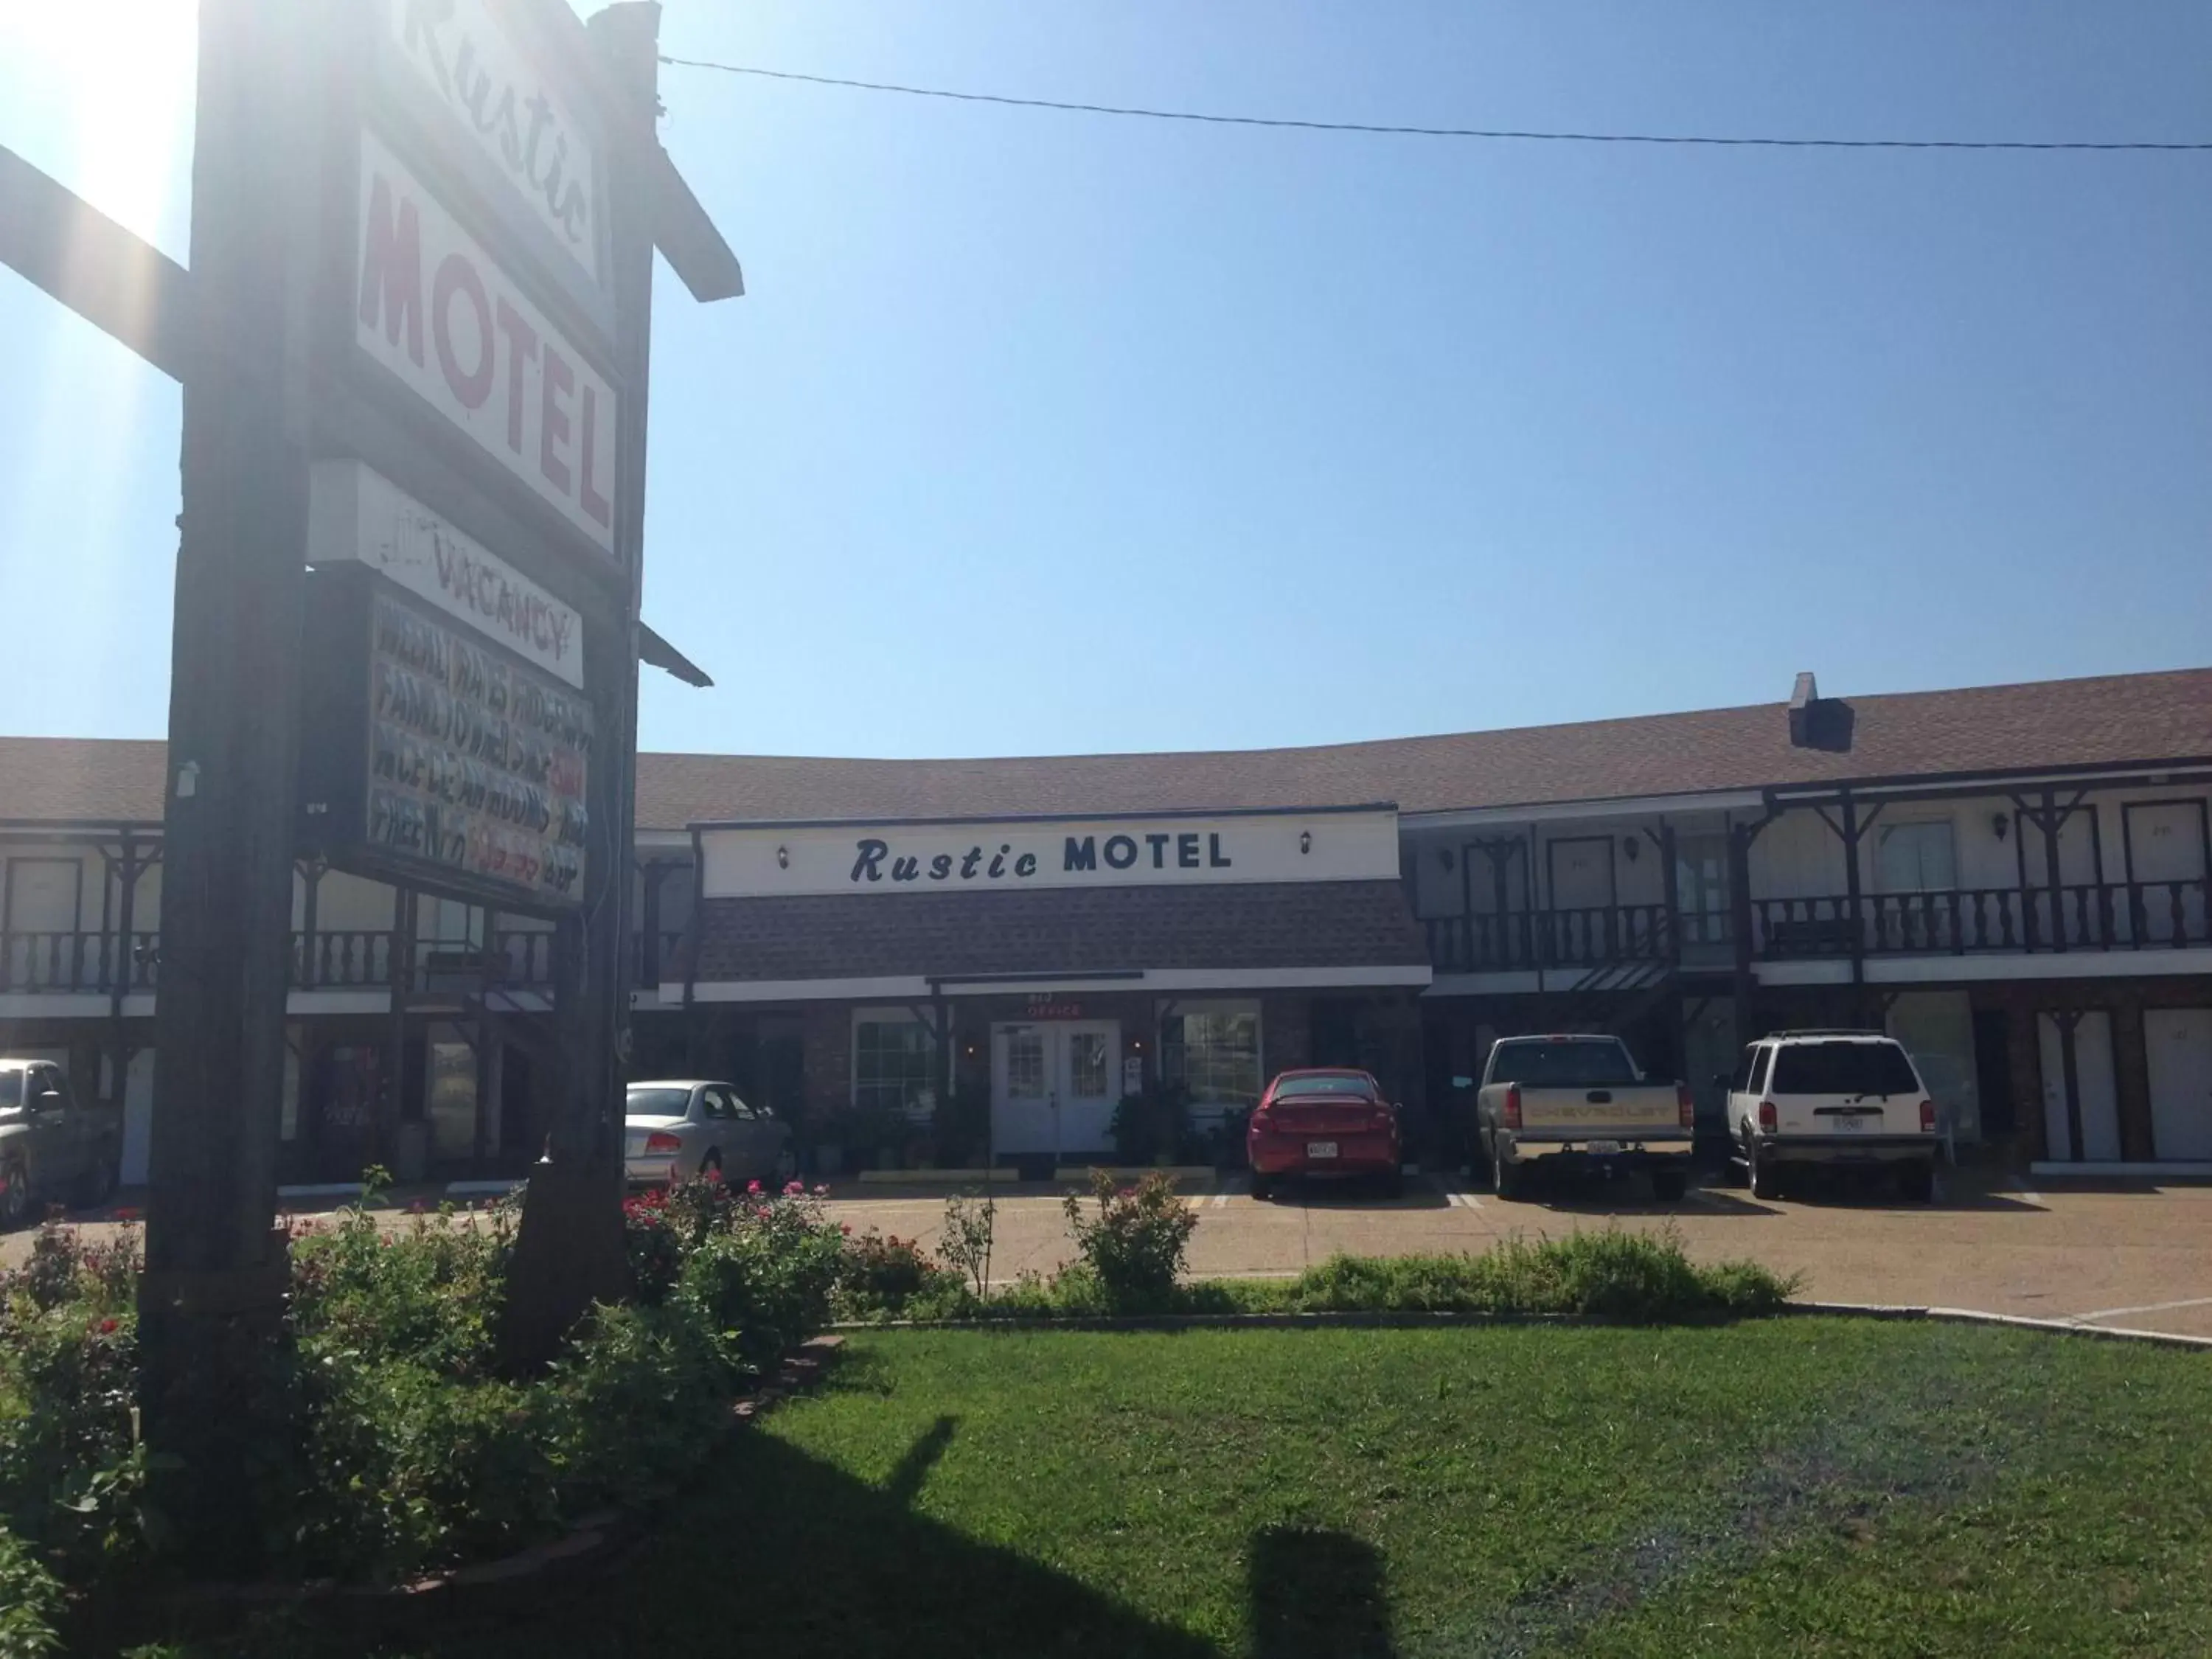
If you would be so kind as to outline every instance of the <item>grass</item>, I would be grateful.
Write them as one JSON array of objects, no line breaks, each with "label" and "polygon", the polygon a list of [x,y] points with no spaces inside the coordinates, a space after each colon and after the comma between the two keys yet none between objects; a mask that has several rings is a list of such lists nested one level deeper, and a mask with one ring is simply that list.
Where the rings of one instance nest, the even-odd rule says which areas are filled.
[{"label": "grass", "polygon": [[550,1606],[530,1626],[453,1638],[452,1659],[643,1653],[830,1655],[1314,1656],[1588,1655],[2197,1655],[2212,1650],[2212,1367],[2198,1354],[1983,1328],[1801,1318],[1704,1328],[884,1332],[854,1338],[830,1382],[719,1451],[701,1493],[671,1508],[653,1540],[615,1577],[549,1589]]}]

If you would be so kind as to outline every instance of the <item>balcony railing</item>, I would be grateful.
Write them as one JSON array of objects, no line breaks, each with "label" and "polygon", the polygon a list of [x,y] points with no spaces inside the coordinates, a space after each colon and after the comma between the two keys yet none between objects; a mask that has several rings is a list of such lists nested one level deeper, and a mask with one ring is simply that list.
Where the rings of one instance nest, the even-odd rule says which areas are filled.
[{"label": "balcony railing", "polygon": [[1662,903],[1510,913],[1429,919],[1426,924],[1433,967],[1444,973],[1486,972],[1596,966],[1617,962],[1668,959],[1674,947],[1666,907]]},{"label": "balcony railing", "polygon": [[2051,889],[1998,888],[1862,895],[1855,927],[1849,900],[1842,896],[1753,901],[1753,952],[1764,960],[1850,957],[1856,941],[1865,955],[1976,954],[2204,947],[2212,944],[2212,921],[2208,915],[2206,881],[2074,884]]},{"label": "balcony railing", "polygon": [[[112,994],[155,991],[159,981],[161,936],[155,932],[113,933],[73,931],[16,933],[0,935],[0,994]],[[481,976],[506,988],[545,988],[553,981],[553,933],[548,929],[495,932],[489,951],[462,942],[419,941],[412,960],[412,989],[416,993],[449,989]],[[289,939],[291,985],[300,990],[385,989],[392,985],[393,933],[388,929],[295,932]],[[664,971],[672,963],[679,933],[663,933],[655,966]]]}]

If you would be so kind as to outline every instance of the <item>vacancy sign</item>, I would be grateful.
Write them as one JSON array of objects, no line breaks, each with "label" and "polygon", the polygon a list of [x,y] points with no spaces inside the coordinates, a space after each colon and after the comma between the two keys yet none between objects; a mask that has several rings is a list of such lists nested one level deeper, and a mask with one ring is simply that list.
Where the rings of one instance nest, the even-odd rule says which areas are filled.
[{"label": "vacancy sign", "polygon": [[373,134],[362,134],[355,337],[361,347],[611,556],[616,552],[613,525],[618,401],[611,386],[416,179]]},{"label": "vacancy sign", "polygon": [[312,475],[308,562],[319,566],[355,561],[369,565],[412,592],[580,690],[585,686],[580,619],[578,612],[358,460],[330,459],[315,462]]}]

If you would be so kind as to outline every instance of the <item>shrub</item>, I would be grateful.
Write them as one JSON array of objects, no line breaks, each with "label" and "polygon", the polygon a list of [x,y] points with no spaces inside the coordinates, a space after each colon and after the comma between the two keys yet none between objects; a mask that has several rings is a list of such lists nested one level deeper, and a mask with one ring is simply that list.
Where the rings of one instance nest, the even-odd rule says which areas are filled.
[{"label": "shrub", "polygon": [[63,1650],[57,1628],[64,1616],[62,1587],[25,1543],[0,1526],[0,1659],[43,1659]]},{"label": "shrub", "polygon": [[1136,1186],[1117,1189],[1109,1171],[1093,1170],[1091,1186],[1096,1215],[1086,1215],[1079,1194],[1069,1193],[1063,1206],[1084,1265],[1095,1275],[1105,1305],[1115,1311],[1150,1311],[1169,1305],[1197,1218],[1175,1190],[1172,1182],[1159,1172],[1148,1173]]},{"label": "shrub", "polygon": [[862,1316],[875,1313],[898,1314],[940,1278],[957,1282],[957,1275],[932,1261],[915,1242],[871,1231],[846,1241],[838,1266],[836,1286],[837,1310],[844,1317]]},{"label": "shrub", "polygon": [[987,1298],[991,1295],[996,1210],[995,1199],[988,1193],[979,1199],[955,1194],[946,1200],[939,1249],[945,1263],[963,1279],[976,1297]]},{"label": "shrub", "polygon": [[396,1236],[384,1231],[388,1218],[367,1209],[367,1197],[326,1223],[299,1222],[292,1225],[292,1326],[295,1334],[315,1353],[349,1353],[368,1362],[400,1358],[453,1376],[483,1376],[489,1368],[514,1232],[511,1208],[494,1206],[464,1216],[447,1205],[434,1213],[418,1211]]},{"label": "shrub", "polygon": [[780,1205],[763,1205],[753,1221],[736,1224],[728,1231],[710,1236],[687,1256],[669,1304],[700,1320],[726,1343],[733,1360],[750,1370],[763,1370],[827,1322],[842,1252],[843,1237],[836,1227],[799,1210],[811,1201],[794,1199]]},{"label": "shrub", "polygon": [[1507,1239],[1482,1255],[1419,1255],[1393,1258],[1331,1257],[1285,1285],[1241,1287],[1249,1305],[1298,1311],[1452,1311],[1534,1315],[1572,1315],[1652,1322],[1771,1312],[1785,1301],[1796,1285],[1752,1262],[1735,1262],[1704,1268],[1689,1261],[1673,1230],[1649,1235],[1609,1228],[1602,1232],[1577,1232],[1559,1240]]},{"label": "shrub", "polygon": [[701,1447],[726,1423],[733,1375],[719,1341],[694,1318],[678,1309],[601,1306],[542,1386],[547,1396],[548,1447],[562,1504],[571,1513],[655,1495],[697,1463]]}]

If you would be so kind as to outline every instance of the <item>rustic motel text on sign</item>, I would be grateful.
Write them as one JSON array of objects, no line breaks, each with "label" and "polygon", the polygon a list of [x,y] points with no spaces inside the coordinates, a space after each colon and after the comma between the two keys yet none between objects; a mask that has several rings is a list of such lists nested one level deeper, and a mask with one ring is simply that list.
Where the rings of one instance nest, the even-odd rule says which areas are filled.
[{"label": "rustic motel text on sign", "polygon": [[598,154],[566,106],[489,15],[483,0],[385,0],[387,25],[403,60],[457,121],[493,168],[595,287],[601,284],[599,222],[601,177]]},{"label": "rustic motel text on sign", "polygon": [[356,338],[359,346],[611,556],[616,553],[613,506],[619,408],[614,388],[428,191],[373,134],[361,135]]},{"label": "rustic motel text on sign", "polygon": [[1395,810],[1380,807],[1212,816],[958,823],[744,824],[701,827],[702,893],[709,897],[853,892],[884,893],[1068,887],[1395,879],[1400,872]]}]

